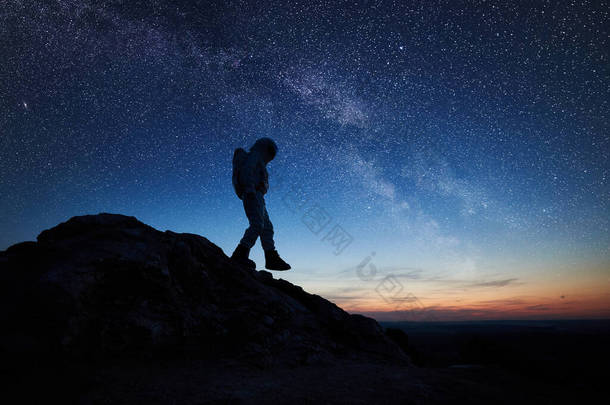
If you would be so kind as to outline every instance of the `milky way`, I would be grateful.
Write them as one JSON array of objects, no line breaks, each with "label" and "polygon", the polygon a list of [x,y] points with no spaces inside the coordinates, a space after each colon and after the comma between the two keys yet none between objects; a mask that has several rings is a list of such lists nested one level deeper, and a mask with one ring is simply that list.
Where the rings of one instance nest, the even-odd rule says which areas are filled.
[{"label": "milky way", "polygon": [[[610,119],[609,8],[607,2],[543,2],[516,4],[500,1],[370,2],[273,2],[9,0],[0,12],[0,250],[22,240],[33,240],[40,231],[76,215],[101,212],[128,213],[157,228],[202,234],[230,253],[246,225],[239,201],[232,195],[230,165],[233,148],[250,145],[257,137],[270,136],[279,144],[279,155],[269,166],[271,177],[268,202],[281,254],[287,257],[296,271],[286,277],[353,309],[394,309],[376,287],[386,276],[396,276],[403,293],[414,294],[428,306],[457,305],[473,294],[485,299],[491,287],[506,301],[552,305],[550,297],[593,296],[583,292],[587,283],[601,285],[607,302],[610,291],[610,189],[609,185]],[[367,256],[375,263],[376,277],[364,281],[355,270]],[[328,232],[343,230],[350,240],[339,253]]]}]

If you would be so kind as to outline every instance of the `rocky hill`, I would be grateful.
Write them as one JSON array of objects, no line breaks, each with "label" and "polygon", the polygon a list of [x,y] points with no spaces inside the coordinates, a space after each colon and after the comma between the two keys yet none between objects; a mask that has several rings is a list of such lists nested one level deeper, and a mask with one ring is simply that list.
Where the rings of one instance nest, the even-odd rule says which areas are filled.
[{"label": "rocky hill", "polygon": [[114,214],[100,214],[75,217],[41,233],[35,242],[19,243],[0,253],[0,282],[3,334],[1,343],[5,351],[14,351],[18,342],[19,349],[26,352],[55,353],[70,356],[92,356],[162,351],[184,351],[239,359],[266,367],[281,364],[308,364],[340,358],[372,358],[409,362],[402,350],[386,336],[375,320],[358,315],[350,315],[332,303],[284,280],[275,278],[267,271],[250,270],[235,264],[213,243],[199,235],[159,231],[131,217]]},{"label": "rocky hill", "polygon": [[[530,394],[540,389],[521,378],[494,369],[429,369],[414,367],[409,360],[406,333],[395,330],[387,335],[375,320],[347,313],[329,301],[264,271],[249,270],[231,262],[221,249],[202,236],[158,231],[133,217],[111,214],[78,216],[41,233],[35,242],[21,242],[0,253],[0,372],[4,385],[3,398],[11,403],[148,404],[276,404],[292,403],[359,404],[523,403],[548,397]],[[504,386],[520,386],[520,390],[506,390]]]}]

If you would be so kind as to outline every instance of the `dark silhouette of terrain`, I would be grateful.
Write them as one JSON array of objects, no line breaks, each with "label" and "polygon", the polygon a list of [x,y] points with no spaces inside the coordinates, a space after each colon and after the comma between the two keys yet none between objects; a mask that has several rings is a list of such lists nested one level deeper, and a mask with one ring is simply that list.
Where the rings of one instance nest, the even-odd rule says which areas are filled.
[{"label": "dark silhouette of terrain", "polygon": [[576,401],[601,395],[607,396],[608,391],[606,374],[599,369],[610,363],[610,320],[528,320],[440,322],[423,323],[419,322],[381,322],[387,331],[401,331],[410,339],[406,351],[416,366],[437,369],[450,367],[485,371],[500,370],[549,387],[562,394],[564,401],[570,396]]},{"label": "dark silhouette of terrain", "polygon": [[7,335],[26,337],[30,348],[79,355],[115,354],[177,349],[248,358],[257,364],[301,364],[338,355],[375,356],[407,361],[399,347],[386,337],[375,320],[359,315],[350,315],[325,299],[308,293],[286,281],[274,279],[269,272],[252,270],[235,264],[226,257],[222,250],[205,238],[197,235],[157,231],[134,218],[120,215],[102,214],[76,217],[40,234],[36,242],[26,242],[12,246],[2,256],[2,302],[10,310],[3,313],[3,324],[12,326]]},{"label": "dark silhouette of terrain", "polygon": [[108,403],[186,404],[296,403],[363,404],[386,403],[498,403],[559,401],[564,397],[517,375],[496,369],[422,368],[414,366],[409,356],[425,357],[399,327],[385,331],[374,319],[347,313],[332,303],[264,271],[256,271],[232,262],[221,249],[202,236],[159,231],[128,216],[109,214],[79,216],[41,233],[35,242],[21,242],[0,253],[0,346],[2,381],[6,384],[5,397],[17,397],[17,402]]}]

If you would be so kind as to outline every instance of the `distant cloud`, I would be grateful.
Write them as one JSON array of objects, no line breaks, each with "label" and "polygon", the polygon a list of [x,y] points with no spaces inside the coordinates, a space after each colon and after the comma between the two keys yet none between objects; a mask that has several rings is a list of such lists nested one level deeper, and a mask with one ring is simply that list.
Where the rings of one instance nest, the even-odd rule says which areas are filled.
[{"label": "distant cloud", "polygon": [[498,280],[485,282],[475,283],[471,285],[474,287],[501,287],[516,283],[518,279],[516,278],[509,278],[511,279]]},{"label": "distant cloud", "polygon": [[533,305],[525,307],[525,309],[532,310],[540,311],[544,311],[551,310],[551,308],[547,306],[540,304],[538,305]]},{"label": "distant cloud", "polygon": [[382,267],[381,271],[392,274],[399,278],[403,278],[413,280],[421,280],[423,277],[424,270],[416,268],[408,267]]},{"label": "distant cloud", "polygon": [[516,298],[508,298],[506,299],[500,299],[490,300],[478,301],[480,305],[481,304],[486,305],[491,304],[499,306],[508,306],[523,305],[527,303],[527,302],[522,299]]}]

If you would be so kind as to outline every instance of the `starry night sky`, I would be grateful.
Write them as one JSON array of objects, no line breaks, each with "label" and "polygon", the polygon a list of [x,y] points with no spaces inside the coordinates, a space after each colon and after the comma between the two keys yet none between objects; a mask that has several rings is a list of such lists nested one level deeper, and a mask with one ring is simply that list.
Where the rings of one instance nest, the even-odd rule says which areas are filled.
[{"label": "starry night sky", "polygon": [[[247,224],[240,201],[234,196],[231,183],[231,159],[234,148],[250,146],[258,137],[271,136],[279,145],[278,157],[269,164],[270,188],[266,203],[276,230],[276,246],[294,270],[279,275],[352,311],[371,314],[380,319],[456,319],[610,317],[610,71],[609,4],[604,1],[363,1],[337,2],[58,0],[7,0],[0,11],[0,250],[75,216],[109,211],[134,216],[157,229],[202,234],[230,255]],[[263,268],[262,252],[258,243],[251,256]]]}]

